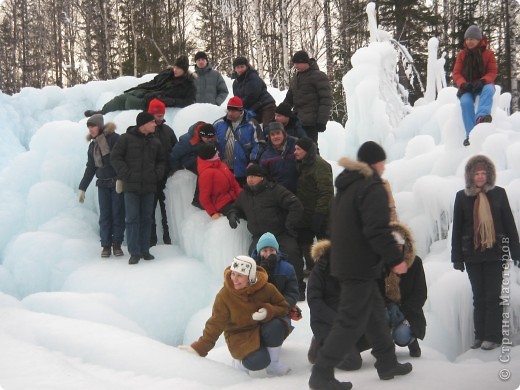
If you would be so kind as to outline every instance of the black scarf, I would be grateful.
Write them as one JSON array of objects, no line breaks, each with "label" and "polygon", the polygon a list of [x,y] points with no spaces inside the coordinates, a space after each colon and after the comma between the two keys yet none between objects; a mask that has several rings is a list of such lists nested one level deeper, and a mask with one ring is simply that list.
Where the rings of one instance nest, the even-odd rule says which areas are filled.
[{"label": "black scarf", "polygon": [[476,47],[472,49],[466,49],[466,53],[463,64],[462,74],[468,83],[478,79],[482,78],[484,75],[484,64],[482,56],[483,47]]}]

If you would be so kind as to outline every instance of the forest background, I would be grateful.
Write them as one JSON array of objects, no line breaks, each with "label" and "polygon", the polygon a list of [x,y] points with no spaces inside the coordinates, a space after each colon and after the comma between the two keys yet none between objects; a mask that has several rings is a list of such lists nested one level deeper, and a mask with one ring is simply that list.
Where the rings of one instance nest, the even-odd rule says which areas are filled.
[{"label": "forest background", "polygon": [[[191,60],[196,51],[206,51],[214,68],[226,75],[232,75],[232,60],[238,56],[248,57],[252,65],[267,83],[282,90],[286,89],[291,75],[291,56],[294,51],[306,49],[328,75],[333,87],[335,104],[331,119],[344,124],[348,116],[341,79],[351,68],[350,59],[356,50],[369,44],[366,11],[367,1],[344,0],[33,0],[0,0],[0,92],[13,95],[25,87],[41,88],[48,85],[67,87],[95,80],[106,80],[125,75],[137,76],[158,72],[168,66],[180,55],[187,55]],[[376,1],[378,26],[392,34],[395,44],[405,46],[413,58],[417,72],[410,73],[403,65],[399,71],[401,82],[409,92],[408,101],[412,103],[423,95],[420,80],[425,83],[429,37],[438,37],[440,56],[445,55],[445,69],[450,75],[457,52],[462,47],[464,30],[471,24],[480,25],[497,57],[499,73],[496,83],[502,85],[502,92],[512,92],[511,112],[520,110],[519,88],[520,80],[520,5],[518,0],[437,0],[423,1],[393,0]]]}]

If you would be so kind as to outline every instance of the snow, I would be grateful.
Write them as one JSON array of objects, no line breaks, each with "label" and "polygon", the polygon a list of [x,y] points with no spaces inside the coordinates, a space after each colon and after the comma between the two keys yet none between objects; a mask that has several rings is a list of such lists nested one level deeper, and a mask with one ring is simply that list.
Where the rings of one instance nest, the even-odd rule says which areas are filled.
[{"label": "snow", "polygon": [[[244,222],[232,231],[224,218],[212,221],[205,212],[191,206],[196,177],[188,171],[178,171],[167,183],[167,208],[174,246],[159,245],[151,249],[157,260],[128,266],[127,257],[101,260],[98,232],[98,202],[94,182],[87,191],[84,205],[77,201],[77,188],[85,167],[87,147],[85,109],[96,108],[122,91],[150,78],[151,74],[140,79],[125,77],[109,81],[97,81],[67,89],[48,87],[42,89],[26,88],[14,96],[0,95],[0,324],[0,389],[223,389],[306,388],[311,367],[306,356],[311,337],[308,305],[302,302],[303,318],[283,345],[282,360],[293,368],[285,378],[267,378],[264,371],[247,375],[231,368],[231,358],[222,338],[205,359],[174,348],[180,344],[188,344],[198,338],[210,313],[213,299],[222,284],[222,273],[234,255],[246,253],[250,238]],[[335,162],[344,154],[353,158],[360,143],[371,138],[383,144],[389,157],[385,175],[393,188],[400,219],[412,228],[425,269],[429,291],[425,310],[428,326],[421,359],[411,359],[406,348],[396,348],[399,361],[411,361],[415,369],[410,375],[383,383],[378,379],[370,352],[363,352],[364,366],[357,372],[336,372],[339,379],[353,381],[355,388],[490,389],[514,389],[520,386],[520,347],[487,352],[469,349],[473,333],[471,288],[466,274],[453,270],[450,263],[450,223],[455,192],[463,187],[463,167],[468,158],[480,152],[492,157],[497,167],[497,183],[506,188],[516,221],[520,223],[520,113],[509,115],[500,105],[502,98],[497,91],[492,123],[479,124],[471,134],[471,147],[462,147],[464,132],[454,88],[441,88],[435,100],[415,106],[396,126],[387,113],[398,106],[398,88],[391,94],[389,86],[396,80],[388,73],[395,56],[388,42],[375,42],[357,52],[352,62],[354,67],[344,78],[350,117],[346,125],[330,122],[319,140],[321,154],[332,164],[335,177],[342,170]],[[224,108],[197,103],[184,109],[167,109],[166,119],[180,137],[197,120],[212,121],[224,115]],[[520,269],[511,267],[505,271],[508,301],[505,342],[520,343]],[[134,122],[137,110],[106,114],[105,121],[115,121],[121,134]],[[270,89],[279,104],[286,92]],[[508,381],[498,377],[508,370],[512,376]]]}]

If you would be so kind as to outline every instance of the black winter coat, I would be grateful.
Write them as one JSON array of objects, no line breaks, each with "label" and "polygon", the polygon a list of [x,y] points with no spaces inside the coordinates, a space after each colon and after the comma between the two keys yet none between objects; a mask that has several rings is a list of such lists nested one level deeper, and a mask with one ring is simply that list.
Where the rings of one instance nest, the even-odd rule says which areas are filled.
[{"label": "black winter coat", "polygon": [[296,196],[291,192],[279,184],[274,183],[264,179],[255,190],[246,185],[235,202],[232,209],[238,215],[244,217],[248,222],[247,226],[249,231],[255,239],[259,237],[266,232],[270,232],[276,236],[288,231],[294,231],[302,216],[303,212],[303,206]]},{"label": "black winter coat", "polygon": [[[80,190],[86,191],[94,176],[95,175],[97,177],[96,186],[101,187],[107,187],[111,188],[115,187],[117,176],[116,172],[111,163],[111,153],[108,154],[102,157],[103,167],[96,167],[95,165],[93,153],[95,144],[95,139],[91,139],[89,134],[86,138],[91,141],[88,148],[86,166],[83,177],[79,185]],[[104,126],[102,131],[108,144],[110,150],[112,151],[120,136],[120,135],[115,132],[116,127],[114,123],[110,122]]]},{"label": "black winter coat", "polygon": [[[178,140],[173,129],[169,126],[165,124],[165,120],[162,123],[156,126],[155,135],[160,141],[162,145],[164,154],[165,161],[168,161],[170,157],[170,154],[174,146],[177,144]],[[167,170],[165,170],[165,176],[168,174]]]},{"label": "black winter coat", "polygon": [[417,255],[414,261],[406,273],[400,276],[400,281],[399,286],[401,294],[401,303],[399,307],[404,316],[409,322],[415,336],[420,339],[424,339],[426,328],[426,319],[424,315],[423,308],[427,298],[427,288],[422,261]]},{"label": "black winter coat", "polygon": [[[147,105],[154,97],[164,102],[167,107],[185,107],[194,103],[196,98],[196,87],[194,83],[194,78],[197,76],[193,73],[186,73],[185,75],[178,77],[173,77],[173,71],[170,71],[171,75],[167,79],[165,75],[161,78],[162,82],[145,95]],[[150,83],[160,76],[162,73],[156,77]]]},{"label": "black winter coat", "polygon": [[166,165],[165,155],[160,140],[153,134],[145,135],[140,132],[136,126],[133,126],[128,128],[126,133],[122,135],[112,151],[112,164],[116,171],[119,178],[123,180],[123,187],[125,192],[129,192],[148,193],[157,191],[157,183],[163,178]]},{"label": "black winter coat", "polygon": [[259,109],[269,104],[275,104],[275,99],[269,94],[265,83],[259,76],[256,70],[250,68],[238,77],[235,72],[231,78],[235,78],[233,85],[233,95],[241,98],[243,102],[243,107],[256,113]]},{"label": "black winter coat", "polygon": [[343,158],[338,163],[346,169],[336,179],[337,192],[331,212],[331,274],[341,281],[349,279],[371,280],[381,278],[385,267],[393,267],[403,261],[403,255],[397,247],[391,232],[388,208],[388,196],[381,179],[374,170],[364,163]]},{"label": "black winter coat", "polygon": [[508,256],[508,250],[510,250],[512,259],[520,259],[520,249],[519,238],[515,222],[505,190],[501,187],[496,186],[486,192],[490,206],[495,230],[496,240],[496,244],[491,248],[484,250],[483,252],[474,250],[473,241],[473,207],[476,199],[475,195],[467,196],[464,190],[459,191],[456,195],[454,207],[452,239],[452,253],[451,258],[452,262],[468,262],[477,263],[487,261],[499,261],[503,259],[507,260]]}]

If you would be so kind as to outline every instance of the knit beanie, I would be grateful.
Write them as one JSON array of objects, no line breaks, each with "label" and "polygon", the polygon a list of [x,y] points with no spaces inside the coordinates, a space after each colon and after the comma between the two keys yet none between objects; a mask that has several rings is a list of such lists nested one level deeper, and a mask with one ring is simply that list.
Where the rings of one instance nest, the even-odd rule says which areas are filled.
[{"label": "knit beanie", "polygon": [[151,114],[159,114],[157,115],[165,114],[166,107],[165,103],[160,100],[156,98],[155,98],[150,101],[148,108],[148,112]]},{"label": "knit beanie", "polygon": [[206,123],[204,125],[200,126],[199,131],[199,136],[201,137],[205,137],[210,138],[215,136],[215,130],[212,124]]},{"label": "knit beanie", "polygon": [[204,59],[208,60],[208,57],[206,53],[202,51],[200,51],[196,53],[194,59],[195,57],[195,61],[197,61],[199,59]]},{"label": "knit beanie", "polygon": [[181,68],[186,74],[188,71],[189,65],[189,61],[187,56],[179,56],[181,57],[177,58],[174,64],[174,66]]},{"label": "knit beanie", "polygon": [[310,58],[307,52],[302,50],[300,51],[295,52],[292,58],[292,62],[295,63],[307,63],[307,65],[310,61]]},{"label": "knit beanie", "polygon": [[386,160],[386,154],[384,150],[380,145],[372,141],[368,141],[361,145],[358,151],[357,155],[357,159],[370,165]]},{"label": "knit beanie", "polygon": [[234,257],[234,258],[230,267],[230,270],[235,272],[239,274],[248,276],[250,284],[255,284],[257,280],[256,273],[256,264],[255,260],[248,256],[242,255]]},{"label": "knit beanie", "polygon": [[307,152],[311,149],[314,143],[312,139],[308,137],[301,137],[296,143],[296,145]]},{"label": "knit beanie", "polygon": [[258,253],[264,248],[269,247],[276,249],[277,253],[279,250],[279,245],[275,237],[272,233],[268,232],[265,232],[260,238],[257,243],[257,244],[256,248]]},{"label": "knit beanie", "polygon": [[234,68],[240,65],[244,65],[248,67],[250,67],[250,65],[247,58],[245,57],[238,57],[234,59],[233,64],[233,68]]},{"label": "knit beanie", "polygon": [[275,113],[277,113],[286,117],[290,117],[292,113],[292,111],[291,106],[287,103],[282,103],[275,109]]},{"label": "knit beanie", "polygon": [[104,125],[104,119],[102,114],[96,114],[92,116],[87,120],[87,126],[91,125],[96,126],[98,126],[100,130],[103,129]]},{"label": "knit beanie", "polygon": [[285,129],[282,123],[276,122],[270,122],[266,130],[268,131],[266,132],[277,131],[281,131],[285,132]]},{"label": "knit beanie", "polygon": [[199,147],[197,151],[199,157],[204,160],[208,160],[214,157],[217,152],[216,146],[211,143],[204,143],[199,146]]},{"label": "knit beanie", "polygon": [[464,37],[464,39],[471,38],[478,39],[476,40],[481,40],[482,38],[482,34],[481,30],[478,26],[474,25],[470,25],[465,32]]},{"label": "knit beanie", "polygon": [[246,170],[246,176],[253,176],[264,177],[267,175],[266,174],[262,167],[257,164],[252,163]]},{"label": "knit beanie", "polygon": [[152,121],[155,121],[155,119],[153,115],[147,112],[141,112],[137,115],[136,120],[136,125],[138,128]]},{"label": "knit beanie", "polygon": [[237,96],[233,96],[233,97],[229,99],[227,106],[228,109],[241,110],[239,111],[243,110],[243,102],[241,98]]}]

